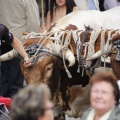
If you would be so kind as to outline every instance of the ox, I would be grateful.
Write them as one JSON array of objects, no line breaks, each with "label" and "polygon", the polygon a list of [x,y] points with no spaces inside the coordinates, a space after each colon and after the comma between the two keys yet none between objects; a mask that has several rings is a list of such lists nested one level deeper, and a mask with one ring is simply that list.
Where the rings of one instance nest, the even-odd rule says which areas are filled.
[{"label": "ox", "polygon": [[[70,30],[54,32],[56,33],[51,35],[48,34],[47,40],[43,43],[43,48],[39,49],[40,47],[43,42],[46,38],[46,36],[39,36],[35,39],[36,38],[25,40],[27,41],[23,44],[27,52],[32,56],[39,50],[38,55],[36,62],[32,67],[28,68],[24,68],[24,67],[21,61],[21,68],[24,76],[28,84],[36,84],[45,83],[50,87],[52,94],[54,103],[62,107],[62,110],[67,114],[72,117],[79,117],[82,113],[83,111],[89,107],[90,107],[89,100],[89,83],[88,85],[89,78],[86,74],[84,70],[85,69],[79,69],[79,67],[82,67],[86,69],[97,66],[93,62],[97,62],[98,65],[98,60],[92,61],[91,60],[98,58],[102,55],[107,54],[111,51],[112,45],[112,41],[118,40],[120,37],[120,31],[118,30],[98,30],[94,31],[89,29],[89,30],[85,31],[77,30],[72,31]],[[63,64],[65,61],[58,57],[54,56],[54,53],[59,53],[62,49],[66,47],[72,50],[74,54],[76,56],[76,64],[69,68],[70,73],[72,73],[72,79],[69,78],[66,73],[64,67],[66,66]],[[56,50],[55,46],[60,47],[59,45],[61,45],[59,52],[55,52],[57,51],[53,49],[54,47]],[[103,52],[98,51],[102,54],[96,54],[94,53],[103,48]],[[51,42],[51,39],[56,42],[60,41],[58,42],[61,44],[55,43],[57,44]],[[85,74],[82,78],[80,71]],[[65,57],[69,59],[69,56]],[[85,60],[89,58],[89,61]],[[73,55],[73,54],[69,54],[70,56]],[[68,50],[67,48],[65,51]],[[62,55],[58,55],[61,56],[62,58]],[[106,47],[101,47],[104,46]],[[78,68],[78,73],[77,71]]]}]

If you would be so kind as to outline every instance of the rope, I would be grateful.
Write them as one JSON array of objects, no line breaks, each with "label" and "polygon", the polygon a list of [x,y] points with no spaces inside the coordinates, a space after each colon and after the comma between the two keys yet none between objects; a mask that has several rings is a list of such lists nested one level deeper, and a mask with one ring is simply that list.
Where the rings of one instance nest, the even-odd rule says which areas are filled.
[{"label": "rope", "polygon": [[[105,38],[104,38],[104,44],[101,43],[100,49],[101,48],[101,53],[103,58],[103,62],[104,62],[104,70],[106,66],[106,59],[105,59],[108,55],[110,52],[112,48],[112,42],[111,42],[114,36],[116,36],[117,34],[119,34],[119,30],[110,30],[108,31],[108,30],[105,30],[104,32],[108,32],[108,38],[106,44],[105,44]],[[102,37],[105,36],[105,34],[101,34],[101,42],[103,42]],[[116,32],[113,35],[112,32]],[[103,32],[103,31],[102,31]]]},{"label": "rope", "polygon": [[[87,42],[83,45],[85,47],[85,52],[84,52],[85,53],[84,56],[82,57],[82,59],[85,59],[85,57],[86,57],[86,59],[88,58],[91,56],[95,53],[95,49],[94,49],[95,43],[101,31],[101,30],[98,30],[98,31],[92,31],[89,42]],[[86,65],[85,65],[85,68],[87,68],[90,67],[91,64],[91,61],[86,61]],[[88,48],[88,51],[87,48]],[[87,56],[87,57],[86,56]]]},{"label": "rope", "polygon": [[42,16],[42,25],[44,25],[44,4],[43,0],[41,0],[41,4]]},{"label": "rope", "polygon": [[23,45],[27,39],[32,38],[37,38],[41,39],[41,38],[45,37],[46,33],[40,33],[30,32],[29,34],[25,35],[23,35],[21,39]]},{"label": "rope", "polygon": [[[79,31],[77,35],[77,30],[76,33],[73,32],[74,37],[73,37],[76,44],[77,57],[78,63],[80,60],[80,56],[81,58],[80,53],[80,47],[82,43],[81,42],[81,37],[80,37],[83,32],[84,31]],[[77,72],[80,73],[80,65],[78,65],[78,67]]]},{"label": "rope", "polygon": [[71,33],[73,32],[69,31],[66,37],[65,42],[64,41],[64,40],[62,36],[62,44],[64,42],[64,46],[63,44],[62,50],[63,62],[65,70],[69,78],[72,78],[72,76],[69,71],[65,63],[65,52],[68,48],[68,46],[70,43],[71,37]]},{"label": "rope", "polygon": [[105,61],[105,49],[104,51],[105,43],[105,34],[106,30],[102,30],[101,35],[101,41],[100,45],[101,53],[103,53],[104,65],[104,71],[106,66]]}]

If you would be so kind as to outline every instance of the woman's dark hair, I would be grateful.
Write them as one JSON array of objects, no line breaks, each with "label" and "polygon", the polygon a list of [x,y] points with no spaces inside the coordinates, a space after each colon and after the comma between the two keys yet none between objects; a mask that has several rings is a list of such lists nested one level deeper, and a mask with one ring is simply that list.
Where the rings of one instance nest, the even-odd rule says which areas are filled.
[{"label": "woman's dark hair", "polygon": [[111,84],[114,90],[113,93],[116,101],[116,105],[120,104],[119,103],[120,94],[119,93],[119,88],[117,83],[117,79],[115,75],[111,72],[106,71],[102,72],[104,71],[100,72],[98,72],[93,75],[90,80],[91,86],[91,88],[93,84],[99,82],[103,81],[108,83]]},{"label": "woman's dark hair", "polygon": [[[66,9],[66,14],[68,14],[73,11],[73,7],[77,6],[74,1],[75,0],[66,0],[66,5],[67,11]],[[54,6],[57,6],[56,1],[57,0],[50,0],[50,10],[51,22],[53,18],[53,12]]]}]

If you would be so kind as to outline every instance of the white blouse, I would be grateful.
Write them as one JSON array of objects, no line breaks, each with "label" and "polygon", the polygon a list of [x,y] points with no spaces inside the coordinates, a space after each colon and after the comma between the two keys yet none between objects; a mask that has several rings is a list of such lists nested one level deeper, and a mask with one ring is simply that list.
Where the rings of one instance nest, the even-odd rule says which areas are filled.
[{"label": "white blouse", "polygon": [[[111,113],[115,106],[111,109],[111,110],[104,114],[99,120],[108,120]],[[86,120],[94,120],[95,114],[95,110],[94,109],[90,109],[92,110],[90,111]]]}]

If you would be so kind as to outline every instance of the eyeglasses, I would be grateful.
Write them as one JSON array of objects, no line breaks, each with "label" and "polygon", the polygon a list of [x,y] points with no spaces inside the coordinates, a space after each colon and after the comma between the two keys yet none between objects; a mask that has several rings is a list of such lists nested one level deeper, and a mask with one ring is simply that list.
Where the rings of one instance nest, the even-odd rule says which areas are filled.
[{"label": "eyeglasses", "polygon": [[112,93],[108,91],[101,91],[95,90],[91,90],[91,94],[96,94],[97,96],[100,92],[102,95],[110,95]]}]

